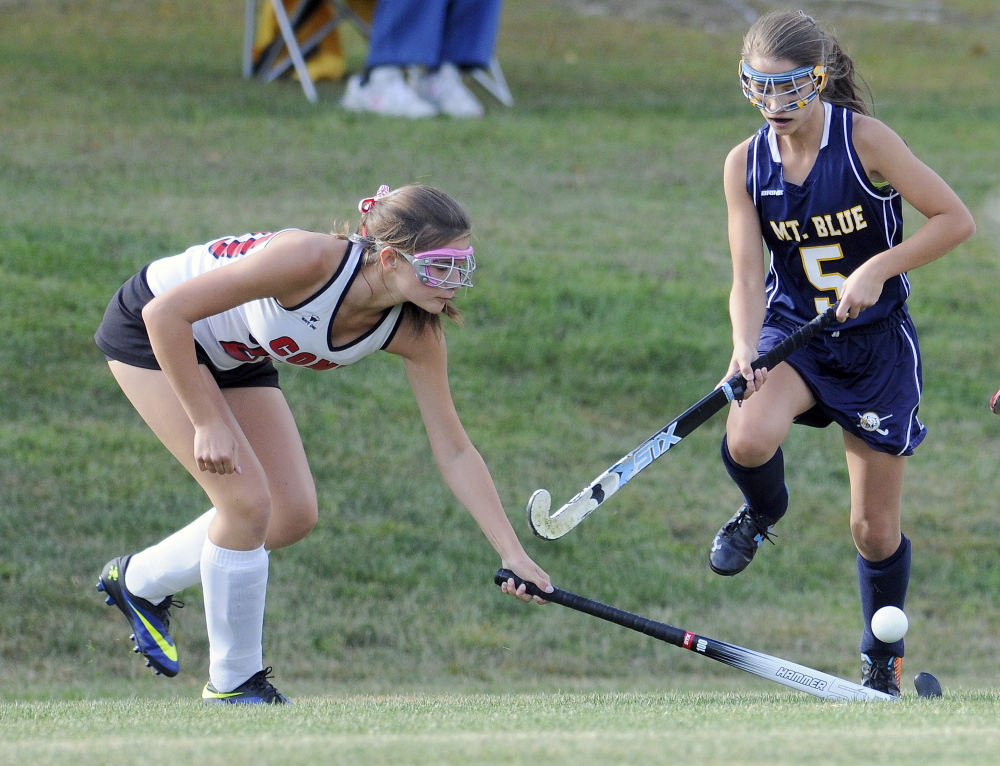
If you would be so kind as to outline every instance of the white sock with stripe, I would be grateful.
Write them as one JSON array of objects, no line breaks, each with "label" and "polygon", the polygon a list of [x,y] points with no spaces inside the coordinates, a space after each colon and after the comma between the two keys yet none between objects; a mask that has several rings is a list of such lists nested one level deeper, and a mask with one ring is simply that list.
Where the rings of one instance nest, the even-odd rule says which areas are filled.
[{"label": "white sock with stripe", "polygon": [[163,599],[201,582],[201,558],[209,527],[216,514],[216,509],[212,508],[193,522],[156,544],[132,556],[125,573],[125,585],[129,592],[154,604],[159,604]]},{"label": "white sock with stripe", "polygon": [[249,551],[222,549],[206,539],[201,560],[201,572],[203,587],[205,612],[210,648],[210,661],[209,674],[212,685],[218,692],[230,692],[263,669],[262,633],[268,569],[268,555],[264,547]]}]

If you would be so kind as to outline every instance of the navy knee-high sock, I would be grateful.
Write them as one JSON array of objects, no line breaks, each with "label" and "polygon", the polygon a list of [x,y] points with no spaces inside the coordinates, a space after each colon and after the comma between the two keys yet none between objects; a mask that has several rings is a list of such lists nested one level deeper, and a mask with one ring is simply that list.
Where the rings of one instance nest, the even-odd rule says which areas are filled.
[{"label": "navy knee-high sock", "polygon": [[885,606],[895,606],[903,610],[910,574],[911,554],[911,543],[905,536],[901,536],[901,544],[893,555],[881,562],[870,562],[858,554],[857,565],[861,603],[864,620],[864,631],[860,644],[860,652],[877,657],[891,656],[902,657],[904,653],[904,643],[902,639],[894,643],[889,644],[879,641],[871,631],[871,619],[876,611]]},{"label": "navy knee-high sock", "polygon": [[788,505],[788,493],[784,478],[783,454],[780,446],[772,458],[761,466],[749,468],[736,463],[729,452],[727,438],[723,437],[721,449],[722,459],[728,473],[741,491],[748,506],[753,512],[763,518],[770,524],[777,522],[786,512]]}]

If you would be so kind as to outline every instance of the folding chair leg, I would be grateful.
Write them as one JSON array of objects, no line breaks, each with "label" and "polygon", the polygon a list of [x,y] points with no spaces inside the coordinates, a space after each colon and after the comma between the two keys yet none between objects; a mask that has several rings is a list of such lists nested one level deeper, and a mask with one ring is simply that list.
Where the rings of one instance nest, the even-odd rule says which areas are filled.
[{"label": "folding chair leg", "polygon": [[[307,56],[318,48],[324,38],[341,24],[341,19],[333,19],[322,27],[307,40],[300,44],[299,50],[303,57]],[[265,82],[272,82],[284,74],[294,64],[290,58],[286,58],[278,64],[262,68],[261,76]]]},{"label": "folding chair leg", "polygon": [[471,74],[474,79],[501,103],[506,106],[512,106],[514,101],[504,77],[498,61],[495,57],[491,59],[488,69],[474,69]]},{"label": "folding chair leg", "polygon": [[242,74],[245,79],[250,79],[253,75],[253,54],[254,40],[256,32],[257,18],[257,5],[256,0],[247,0],[245,8],[245,19],[244,40],[242,64]]},{"label": "folding chair leg", "polygon": [[[348,20],[367,38],[370,34],[370,26],[345,3],[328,0],[334,11],[334,18],[331,22],[302,45],[298,43],[293,23],[286,12],[283,0],[271,0],[276,20],[291,63],[295,70],[307,99],[315,104],[318,100],[318,94],[304,59],[303,47],[307,52],[317,46],[320,40],[344,20]],[[268,81],[275,79],[288,69],[287,61],[279,67],[274,67],[273,59],[254,62],[253,51],[257,21],[257,0],[246,0],[243,58],[243,77],[248,78],[258,76]],[[478,83],[502,104],[512,106],[514,101],[497,59],[493,57],[486,68],[473,70],[470,74]],[[272,55],[277,57],[280,44],[275,41],[272,45],[276,46]],[[295,24],[299,24],[299,15],[296,15]],[[302,11],[304,6],[300,4],[298,11]]]},{"label": "folding chair leg", "polygon": [[286,13],[282,0],[272,0],[272,4],[281,33],[306,96],[309,101],[314,103],[318,102],[318,96],[313,82],[307,68],[296,38],[295,32]]}]

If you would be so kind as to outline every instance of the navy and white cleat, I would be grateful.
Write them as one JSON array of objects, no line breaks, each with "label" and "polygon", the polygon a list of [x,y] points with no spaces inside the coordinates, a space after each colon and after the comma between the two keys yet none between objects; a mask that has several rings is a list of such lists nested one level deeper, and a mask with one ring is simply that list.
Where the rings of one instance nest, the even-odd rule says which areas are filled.
[{"label": "navy and white cleat", "polygon": [[888,694],[898,698],[901,694],[901,682],[902,658],[894,656],[880,657],[872,657],[866,654],[862,654],[862,685]]},{"label": "navy and white cleat", "polygon": [[743,571],[752,561],[757,551],[763,544],[765,540],[772,542],[771,533],[774,525],[751,511],[745,502],[719,531],[713,540],[710,550],[709,558],[710,568],[717,574],[725,576],[733,576]]}]

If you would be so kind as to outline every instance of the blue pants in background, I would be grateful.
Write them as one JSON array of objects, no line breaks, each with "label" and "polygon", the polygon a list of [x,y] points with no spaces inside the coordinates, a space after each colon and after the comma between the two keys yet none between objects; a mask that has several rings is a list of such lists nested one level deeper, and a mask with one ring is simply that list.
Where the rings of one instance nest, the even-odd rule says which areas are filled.
[{"label": "blue pants in background", "polygon": [[487,67],[492,58],[499,26],[502,0],[376,0],[366,67],[422,65],[432,69],[447,61],[459,67]]}]

